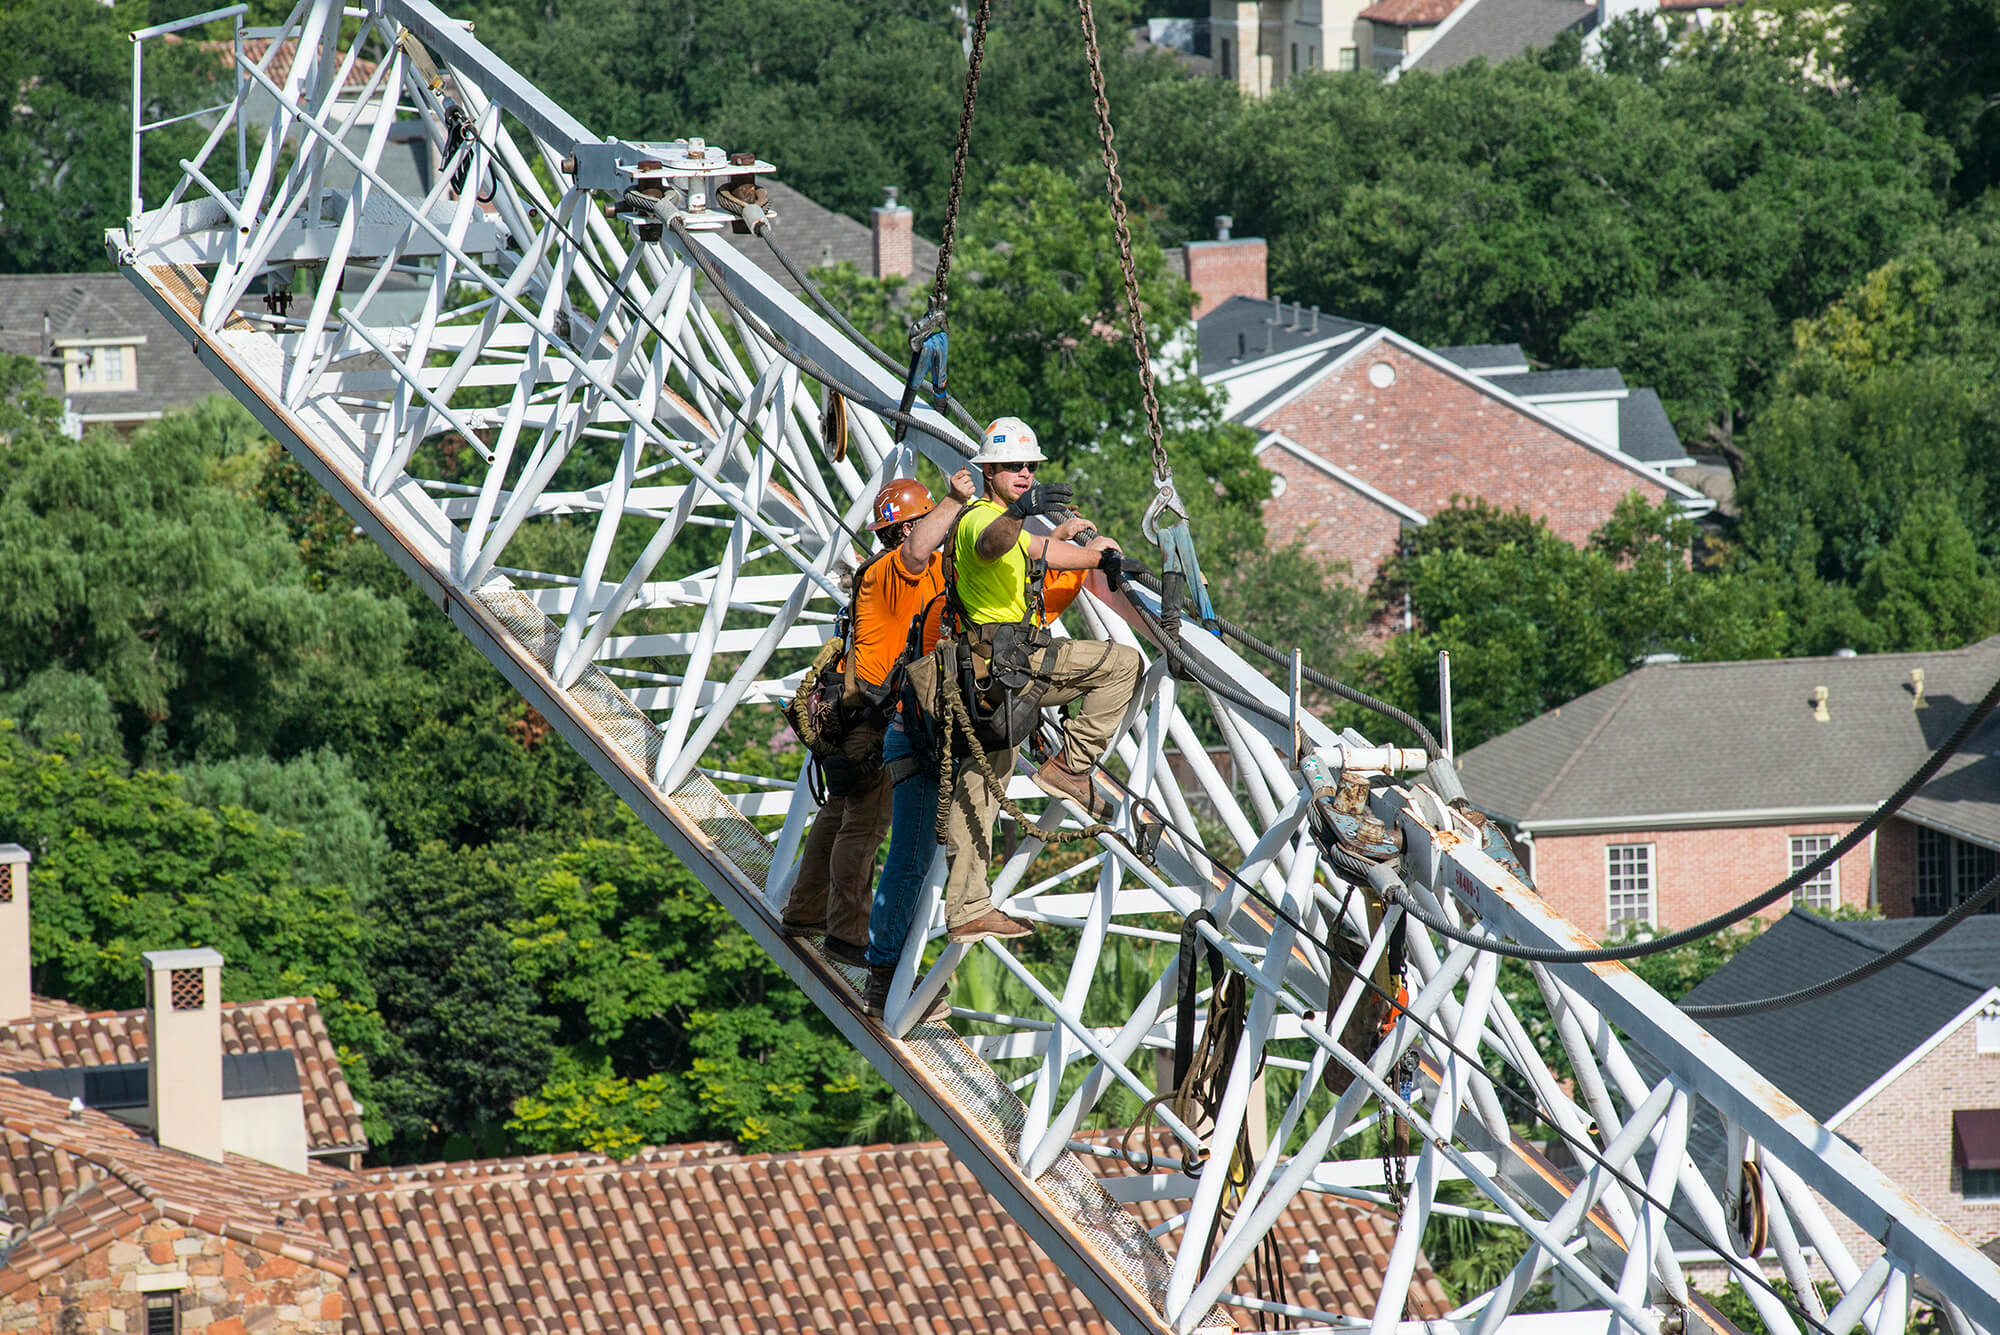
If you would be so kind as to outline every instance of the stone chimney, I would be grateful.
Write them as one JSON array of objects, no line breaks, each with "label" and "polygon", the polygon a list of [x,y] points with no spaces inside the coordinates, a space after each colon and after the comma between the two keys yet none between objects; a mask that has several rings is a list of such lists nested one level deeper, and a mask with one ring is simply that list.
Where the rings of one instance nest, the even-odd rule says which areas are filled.
[{"label": "stone chimney", "polygon": [[1267,245],[1262,238],[1237,238],[1232,236],[1233,219],[1226,215],[1215,218],[1217,240],[1188,243],[1184,248],[1185,276],[1196,295],[1194,318],[1199,319],[1232,296],[1248,296],[1260,301],[1268,298]]},{"label": "stone chimney", "polygon": [[145,952],[149,1037],[149,1103],[158,1142],[165,1147],[219,1162],[223,1159],[224,1139],[222,1052],[219,990],[223,956],[212,948]]},{"label": "stone chimney", "polygon": [[22,845],[0,843],[0,1023],[29,1019],[32,1009],[31,972],[32,952],[31,948],[28,874],[31,855]]},{"label": "stone chimney", "polygon": [[913,213],[898,203],[898,187],[885,187],[885,200],[883,205],[873,210],[872,223],[873,274],[877,278],[907,278],[913,273]]}]

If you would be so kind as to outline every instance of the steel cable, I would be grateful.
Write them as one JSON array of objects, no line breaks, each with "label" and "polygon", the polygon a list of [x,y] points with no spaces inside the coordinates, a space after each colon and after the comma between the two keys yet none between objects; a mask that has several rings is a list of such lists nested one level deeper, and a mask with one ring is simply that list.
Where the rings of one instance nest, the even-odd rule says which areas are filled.
[{"label": "steel cable", "polygon": [[1975,895],[1920,933],[1876,959],[1814,985],[1788,993],[1746,1001],[1678,1007],[1689,1017],[1703,1020],[1735,1017],[1766,1013],[1807,1003],[1850,987],[1906,959],[2000,897],[2000,876],[1995,876]]},{"label": "steel cable", "polygon": [[1715,917],[1666,935],[1623,945],[1583,951],[1569,951],[1511,944],[1459,928],[1430,913],[1410,897],[1397,899],[1413,917],[1438,935],[1510,958],[1555,965],[1588,964],[1636,959],[1677,949],[1728,928],[1785,898],[1857,846],[1931,780],[1946,761],[1958,752],[2000,703],[1999,678],[1943,744],[1881,804],[1869,816],[1827,850],[1774,887]]}]

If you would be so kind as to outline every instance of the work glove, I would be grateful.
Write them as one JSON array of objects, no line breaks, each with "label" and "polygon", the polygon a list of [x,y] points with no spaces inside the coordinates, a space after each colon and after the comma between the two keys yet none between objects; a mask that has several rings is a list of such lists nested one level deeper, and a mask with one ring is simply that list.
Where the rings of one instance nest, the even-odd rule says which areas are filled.
[{"label": "work glove", "polygon": [[1073,503],[1073,489],[1071,485],[1062,483],[1035,484],[1009,504],[1005,512],[1009,518],[1024,519],[1030,516],[1047,513],[1052,507],[1070,507]]},{"label": "work glove", "polygon": [[1098,569],[1104,572],[1110,589],[1115,593],[1124,584],[1151,573],[1149,569],[1139,561],[1116,550],[1107,548],[1100,552]]}]

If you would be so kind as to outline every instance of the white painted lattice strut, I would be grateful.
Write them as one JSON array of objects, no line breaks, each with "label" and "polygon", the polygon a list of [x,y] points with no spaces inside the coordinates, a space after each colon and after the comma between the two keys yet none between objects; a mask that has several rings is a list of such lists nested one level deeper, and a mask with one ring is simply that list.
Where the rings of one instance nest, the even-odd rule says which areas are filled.
[{"label": "white painted lattice strut", "polygon": [[[1035,1003],[1022,1015],[959,1014],[957,1029],[913,1024],[968,952],[938,942],[938,864],[898,973],[886,1029],[860,1015],[854,976],[779,935],[775,921],[813,805],[801,782],[725,796],[703,765],[728,726],[755,710],[766,729],[830,627],[851,534],[883,479],[911,474],[919,452],[949,472],[971,444],[935,413],[900,446],[867,403],[854,404],[852,456],[834,462],[821,442],[816,387],[768,343],[772,336],[878,404],[896,402],[897,380],[723,242],[713,190],[746,168],[697,143],[601,140],[547,100],[425,0],[302,1],[254,64],[237,56],[239,93],[153,210],[135,173],[134,216],[108,239],[118,262],[215,372],[642,817],[948,1143],[1120,1331],[1192,1331],[1271,1313],[1384,1332],[1402,1326],[1424,1224],[1434,1213],[1512,1222],[1531,1244],[1513,1275],[1437,1323],[1484,1334],[1506,1323],[1651,1332],[1725,1323],[1689,1298],[1664,1210],[1734,1248],[1724,1203],[1685,1152],[1696,1112],[1717,1111],[1763,1162],[1777,1263],[1791,1278],[1830,1277],[1840,1296],[1801,1299],[1814,1324],[1900,1335],[1913,1280],[1941,1294],[1962,1331],[2000,1335],[2000,1271],[1620,967],[1537,969],[1577,1084],[1573,1101],[1497,990],[1493,956],[1408,933],[1412,1001],[1379,1049],[1351,1054],[1336,1042],[1365,992],[1322,943],[1346,936],[1367,974],[1401,915],[1370,910],[1326,864],[1309,819],[1342,776],[1423,759],[1300,719],[1322,789],[1296,765],[1284,696],[1203,631],[1186,632],[1188,653],[1266,705],[1267,714],[1209,697],[1242,789],[1224,782],[1178,704],[1181,690],[1101,583],[1071,611],[1072,633],[1140,646],[1151,666],[1113,752],[1121,773],[1175,823],[1149,867],[1116,842],[1038,882],[1028,872],[1065,812],[1047,810],[995,876],[995,895],[1057,942],[1055,980],[992,941],[980,945]],[[1159,1119],[1174,1142],[1151,1176],[1093,1174],[1105,1146],[1082,1135],[1109,1098],[1152,1098],[1156,1052],[1173,1044],[1177,969],[1170,958],[1136,1004],[1116,1000],[1101,964],[1115,937],[1158,942],[1202,908],[1201,937],[1250,983],[1249,1017],[1214,1128]],[[1372,1312],[1317,1313],[1246,1292],[1247,1262],[1300,1191],[1383,1202],[1380,1163],[1351,1157],[1372,1105],[1408,1119],[1415,1137],[1401,1230]],[[1467,905],[1494,934],[1549,946],[1583,939],[1485,851],[1483,834],[1437,795],[1456,781],[1437,769],[1415,784],[1376,787],[1368,802],[1400,839],[1403,878],[1447,914]],[[1208,1143],[1227,1147],[1249,1111],[1259,1061],[1299,1079],[1237,1201],[1225,1200],[1224,1173],[1182,1174]],[[474,133],[422,195],[383,175],[392,124],[421,118],[445,151],[448,96]],[[1486,1061],[1509,1070],[1548,1121],[1599,1158],[1560,1172],[1517,1134]],[[598,207],[637,185],[661,188],[693,238],[637,239]],[[1517,1307],[1551,1268],[1585,1311],[1528,1317]],[[697,258],[716,268],[761,324],[712,313]],[[260,281],[298,284],[303,315],[268,315],[243,298]],[[1118,1204],[1142,1198],[1182,1203],[1156,1239]],[[1841,1246],[1829,1210],[1885,1245],[1864,1267]],[[407,28],[448,80],[433,91],[397,38]],[[1751,1288],[1773,1332],[1802,1329],[1787,1307]],[[1213,850],[1195,843],[1194,798],[1222,827]],[[1437,1198],[1451,1179],[1484,1194],[1477,1208]],[[1351,1077],[1339,1099],[1315,1094],[1330,1067]],[[1405,1093],[1394,1071],[1412,1048],[1421,1074]],[[233,185],[210,158],[238,142]],[[269,72],[288,43],[297,50],[281,82]]]}]

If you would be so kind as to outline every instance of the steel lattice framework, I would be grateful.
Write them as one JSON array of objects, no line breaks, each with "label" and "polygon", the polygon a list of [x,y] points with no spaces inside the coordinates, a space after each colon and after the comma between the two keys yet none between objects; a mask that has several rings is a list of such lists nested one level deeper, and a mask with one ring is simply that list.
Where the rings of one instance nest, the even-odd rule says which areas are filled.
[{"label": "steel lattice framework", "polygon": [[[670,847],[953,1149],[1122,1332],[1196,1331],[1274,1311],[1237,1278],[1285,1205],[1303,1190],[1383,1203],[1382,1168],[1344,1155],[1384,1107],[1415,1128],[1400,1228],[1373,1315],[1280,1311],[1338,1328],[1399,1326],[1427,1219],[1439,1211],[1515,1225],[1531,1245],[1507,1280],[1437,1323],[1477,1335],[1528,1322],[1656,1332],[1728,1325],[1692,1296],[1667,1234],[1668,1208],[1732,1252],[1735,1185],[1707,1182],[1685,1152],[1694,1118],[1717,1119],[1763,1174],[1772,1248],[1812,1327],[1900,1335],[1921,1276],[1961,1335],[2000,1331],[2000,1270],[1620,965],[1535,969],[1575,1077],[1573,1099],[1497,990],[1498,958],[1408,927],[1411,1001],[1379,1049],[1352,1053],[1336,1042],[1368,991],[1322,944],[1341,937],[1367,974],[1401,915],[1348,890],[1315,841],[1314,810],[1358,798],[1397,843],[1403,879],[1438,912],[1529,945],[1588,944],[1516,875],[1489,834],[1454,806],[1450,769],[1298,716],[1295,729],[1274,723],[1291,702],[1213,637],[1190,627],[1187,653],[1267,706],[1260,712],[1208,697],[1240,778],[1232,792],[1176,703],[1181,691],[1123,600],[1099,587],[1072,610],[1073,632],[1139,646],[1150,665],[1114,753],[1130,784],[1174,820],[1151,866],[1115,842],[1032,885],[1026,872],[1065,813],[1051,803],[996,874],[995,898],[1057,940],[1067,976],[1052,982],[997,942],[981,943],[1039,1004],[1026,1016],[957,1012],[957,1027],[915,1024],[967,950],[939,942],[940,852],[883,1027],[860,1013],[855,976],[779,934],[776,921],[814,805],[803,781],[725,795],[704,759],[733,717],[788,697],[832,622],[853,529],[882,481],[912,473],[919,452],[950,472],[972,444],[940,415],[900,444],[877,415],[856,404],[848,458],[824,449],[814,387],[772,339],[884,404],[902,387],[832,326],[737,254],[712,196],[722,176],[763,171],[695,141],[631,142],[593,136],[425,0],[303,1],[280,29],[244,30],[242,4],[135,34],[135,107],[148,38],[233,19],[236,91],[162,203],[145,208],[135,155],[131,220],[107,239],[116,260],[203,360]],[[1100,964],[1114,936],[1160,941],[1202,908],[1198,931],[1250,984],[1247,1025],[1212,1127],[1159,1118],[1177,1144],[1147,1176],[1095,1174],[1104,1143],[1077,1134],[1112,1090],[1153,1097],[1156,1053],[1174,1044],[1176,969],[1169,964],[1135,1006],[1108,996]],[[1261,1060],[1300,1078],[1237,1202],[1225,1201],[1228,1173],[1182,1173],[1203,1146],[1234,1144]],[[400,192],[382,173],[393,124],[415,119],[451,159],[422,199]],[[1500,1084],[1527,1091],[1543,1120],[1596,1152],[1561,1170],[1513,1129]],[[607,220],[601,203],[656,189],[687,233]],[[1558,1269],[1582,1311],[1517,1316],[1531,1283]],[[297,314],[245,308],[253,284],[311,278]],[[1156,1238],[1119,1204],[1145,1196],[1186,1203]],[[694,574],[656,575],[669,550],[702,539],[717,556]],[[1807,1329],[1779,1300],[1754,1285],[1749,1294],[1773,1333]],[[710,309],[705,263],[757,318]],[[1840,1240],[1835,1215],[1882,1245],[1863,1265]],[[1437,1199],[1441,1180],[1465,1179],[1486,1199],[1477,1209]],[[1227,836],[1198,844],[1190,796],[1201,797]],[[417,294],[412,315],[383,320],[392,278]],[[1329,1066],[1349,1073],[1339,1099],[1313,1098]],[[450,481],[424,474],[448,445],[458,452]],[[537,540],[558,519],[588,543]],[[233,185],[218,182],[223,145],[237,158]],[[1413,1050],[1419,1076],[1407,1086],[1393,1074]],[[1809,1279],[1817,1273],[1839,1292],[1828,1308]],[[273,38],[254,62],[243,37]],[[446,77],[432,78],[406,30]]]}]

